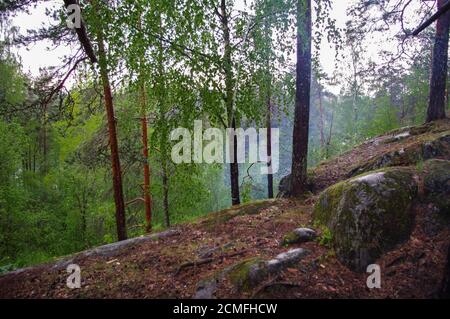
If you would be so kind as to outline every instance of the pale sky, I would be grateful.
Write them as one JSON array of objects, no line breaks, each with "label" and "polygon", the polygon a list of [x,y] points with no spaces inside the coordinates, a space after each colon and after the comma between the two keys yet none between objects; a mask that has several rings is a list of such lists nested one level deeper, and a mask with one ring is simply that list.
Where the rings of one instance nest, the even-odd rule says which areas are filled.
[{"label": "pale sky", "polygon": [[[17,52],[21,59],[24,73],[30,73],[35,76],[39,74],[39,69],[43,67],[54,66],[60,65],[61,58],[65,55],[69,54],[78,47],[78,43],[74,43],[73,48],[67,47],[60,47],[54,48],[50,42],[41,42],[28,47],[18,49]],[[44,5],[40,5],[36,8],[31,9],[31,14],[21,13],[12,19],[13,25],[20,27],[20,32],[24,34],[29,29],[35,29],[42,25],[47,25],[52,22],[45,14],[46,7],[61,5],[61,0],[52,0]],[[346,12],[347,8],[357,0],[334,0],[333,9],[330,16],[335,19],[338,27],[343,28],[348,19]],[[322,68],[330,75],[333,73],[335,66],[335,52],[324,38],[320,53],[320,60]],[[245,7],[241,2],[244,0],[238,0],[237,5],[240,9]],[[376,50],[370,50],[369,54],[376,55]],[[339,88],[331,89],[334,93],[338,93]],[[295,54],[291,57],[295,63]]]}]

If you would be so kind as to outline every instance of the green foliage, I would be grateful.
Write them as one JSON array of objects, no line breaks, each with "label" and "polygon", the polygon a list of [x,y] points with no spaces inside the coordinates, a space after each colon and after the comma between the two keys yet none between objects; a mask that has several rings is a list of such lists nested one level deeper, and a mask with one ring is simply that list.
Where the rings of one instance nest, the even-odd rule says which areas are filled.
[{"label": "green foliage", "polygon": [[[281,128],[280,170],[273,184],[289,172],[291,154],[293,106],[295,87],[292,64],[288,57],[295,52],[296,0],[255,0],[248,6],[253,14],[238,11],[231,0],[226,2],[229,21],[231,61],[225,59],[222,20],[214,2],[202,0],[165,1],[147,0],[112,1],[83,1],[83,18],[91,40],[95,42],[97,31],[102,30],[107,49],[106,63],[115,89],[114,104],[121,160],[128,232],[131,237],[144,234],[145,213],[142,201],[143,165],[141,119],[143,112],[148,116],[149,157],[154,231],[163,230],[165,221],[164,186],[168,188],[168,213],[173,224],[187,222],[211,212],[228,208],[230,201],[228,165],[173,164],[170,155],[172,144],[168,134],[174,127],[192,129],[194,119],[203,119],[205,126],[226,127],[232,115],[229,108],[231,104],[238,126],[265,127],[270,105],[271,125]],[[35,80],[22,73],[19,63],[3,41],[0,45],[0,272],[46,260],[116,240],[115,210],[112,192],[108,133],[96,67],[79,67],[71,85],[46,102],[56,70],[48,70]],[[313,166],[385,131],[423,121],[428,97],[429,49],[422,51],[423,58],[406,66],[398,74],[365,64],[361,33],[347,32],[345,40],[330,15],[331,1],[314,1],[313,43],[316,52],[311,93],[309,164]],[[341,75],[331,80],[320,67],[320,44],[325,36],[340,52],[344,45],[351,50],[352,61],[343,67],[356,70],[353,76]],[[267,176],[257,173],[263,163],[252,166],[239,165],[242,202],[267,198]],[[67,37],[56,29],[33,32],[34,38],[48,38],[63,44]],[[326,90],[334,82],[342,81],[342,92],[336,95]],[[331,233],[325,227],[319,240],[322,245],[330,245]],[[61,17],[65,16],[62,5],[48,13]],[[365,67],[376,70],[369,74]],[[147,103],[141,105],[142,95]]]}]

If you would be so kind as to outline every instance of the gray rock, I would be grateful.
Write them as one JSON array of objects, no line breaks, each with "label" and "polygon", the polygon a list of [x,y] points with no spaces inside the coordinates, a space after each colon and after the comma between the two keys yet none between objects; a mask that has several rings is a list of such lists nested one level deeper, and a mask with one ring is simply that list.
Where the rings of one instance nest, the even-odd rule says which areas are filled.
[{"label": "gray rock", "polygon": [[390,137],[386,137],[383,141],[383,143],[387,144],[390,143],[397,142],[411,136],[410,132],[409,131],[405,131]]},{"label": "gray rock", "polygon": [[414,217],[411,209],[413,200],[416,196],[418,189],[415,169],[395,167],[387,168],[348,180],[334,185],[322,192],[315,206],[313,214],[314,219],[327,226],[332,234],[332,243],[339,260],[353,270],[360,271],[365,271],[368,264],[372,263],[383,253],[391,249],[396,245],[409,237],[413,225]]},{"label": "gray rock", "polygon": [[283,245],[287,245],[295,243],[300,243],[307,242],[313,240],[317,237],[317,235],[315,231],[309,228],[297,228],[290,232],[285,235],[282,242]]},{"label": "gray rock", "polygon": [[426,197],[424,201],[433,203],[440,211],[445,214],[450,215],[450,161],[434,159],[433,160],[429,160],[424,163],[423,173],[424,175],[424,189]]},{"label": "gray rock", "polygon": [[218,281],[215,277],[210,279],[204,280],[200,282],[197,286],[196,292],[193,298],[194,299],[212,299],[214,298],[214,294],[217,288],[217,285]]},{"label": "gray rock", "polygon": [[250,259],[239,263],[231,267],[228,273],[228,276],[233,284],[239,289],[247,290],[258,285],[270,276],[274,275],[295,264],[308,254],[307,250],[300,248],[292,249],[284,253],[277,255],[274,259],[268,260],[264,260],[257,258]]},{"label": "gray rock", "polygon": [[353,177],[360,174],[381,168],[397,166],[413,165],[424,160],[432,159],[438,157],[442,157],[447,158],[450,154],[450,135],[448,132],[444,132],[430,140],[416,144],[410,147],[403,147],[398,150],[392,151],[370,160],[362,164],[352,168],[347,175],[347,177]]},{"label": "gray rock", "polygon": [[53,265],[53,269],[64,269],[70,264],[81,258],[84,258],[92,256],[113,257],[121,253],[125,249],[137,244],[149,241],[157,240],[173,236],[179,234],[179,231],[175,229],[170,229],[165,231],[145,236],[136,237],[121,241],[101,246],[78,253],[68,258],[64,258],[60,260]]},{"label": "gray rock", "polygon": [[266,262],[267,269],[281,270],[288,267],[293,264],[294,264],[300,260],[305,256],[306,256],[307,252],[305,249],[301,248],[295,248],[297,249],[292,249],[286,252],[282,253],[278,255],[273,259]]}]

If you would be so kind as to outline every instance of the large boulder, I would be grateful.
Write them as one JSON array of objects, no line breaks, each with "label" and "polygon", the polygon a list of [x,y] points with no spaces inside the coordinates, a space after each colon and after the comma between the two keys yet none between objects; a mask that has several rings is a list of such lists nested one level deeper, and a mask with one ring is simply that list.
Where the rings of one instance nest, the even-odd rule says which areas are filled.
[{"label": "large boulder", "polygon": [[338,258],[351,269],[357,271],[365,271],[367,266],[372,263],[384,252],[392,248],[400,242],[408,238],[412,227],[414,217],[410,209],[418,189],[417,176],[414,168],[393,167],[371,172],[336,184],[326,189],[320,196],[313,213],[314,219],[329,228],[332,234],[332,242]]},{"label": "large boulder", "polygon": [[423,173],[424,177],[423,179],[425,196],[425,200],[432,203],[439,208],[441,212],[450,217],[450,161],[434,159],[424,162]]}]

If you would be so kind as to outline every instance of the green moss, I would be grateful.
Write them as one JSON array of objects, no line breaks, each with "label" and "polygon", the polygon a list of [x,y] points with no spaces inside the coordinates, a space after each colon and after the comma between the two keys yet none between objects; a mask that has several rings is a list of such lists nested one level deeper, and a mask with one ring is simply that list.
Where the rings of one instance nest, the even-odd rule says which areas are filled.
[{"label": "green moss", "polygon": [[228,277],[233,284],[235,286],[243,290],[249,290],[253,285],[250,276],[250,271],[252,267],[260,265],[265,262],[261,258],[255,257],[256,258],[251,258],[243,261],[235,265],[230,269],[228,273]]},{"label": "green moss", "polygon": [[286,246],[297,241],[298,239],[298,235],[294,232],[292,231],[288,233],[283,237],[282,244],[284,246]]},{"label": "green moss", "polygon": [[426,194],[425,201],[430,202],[440,209],[440,211],[446,215],[450,216],[450,161],[433,159],[435,160],[429,160],[424,163],[424,167],[423,171],[424,177],[424,187]]},{"label": "green moss", "polygon": [[330,232],[328,236],[341,260],[352,268],[358,270],[368,262],[379,256],[380,252],[388,249],[406,237],[410,232],[413,220],[409,214],[411,203],[417,192],[417,184],[414,177],[415,170],[411,168],[396,167],[394,168],[386,168],[360,175],[332,186],[325,190],[320,196],[315,206],[313,216],[316,223],[329,228]]},{"label": "green moss", "polygon": [[320,225],[329,225],[330,222],[333,216],[333,212],[337,210],[343,193],[348,189],[350,185],[345,181],[333,185],[326,189],[319,197],[318,201],[315,206],[313,212],[313,217],[314,221]]}]

